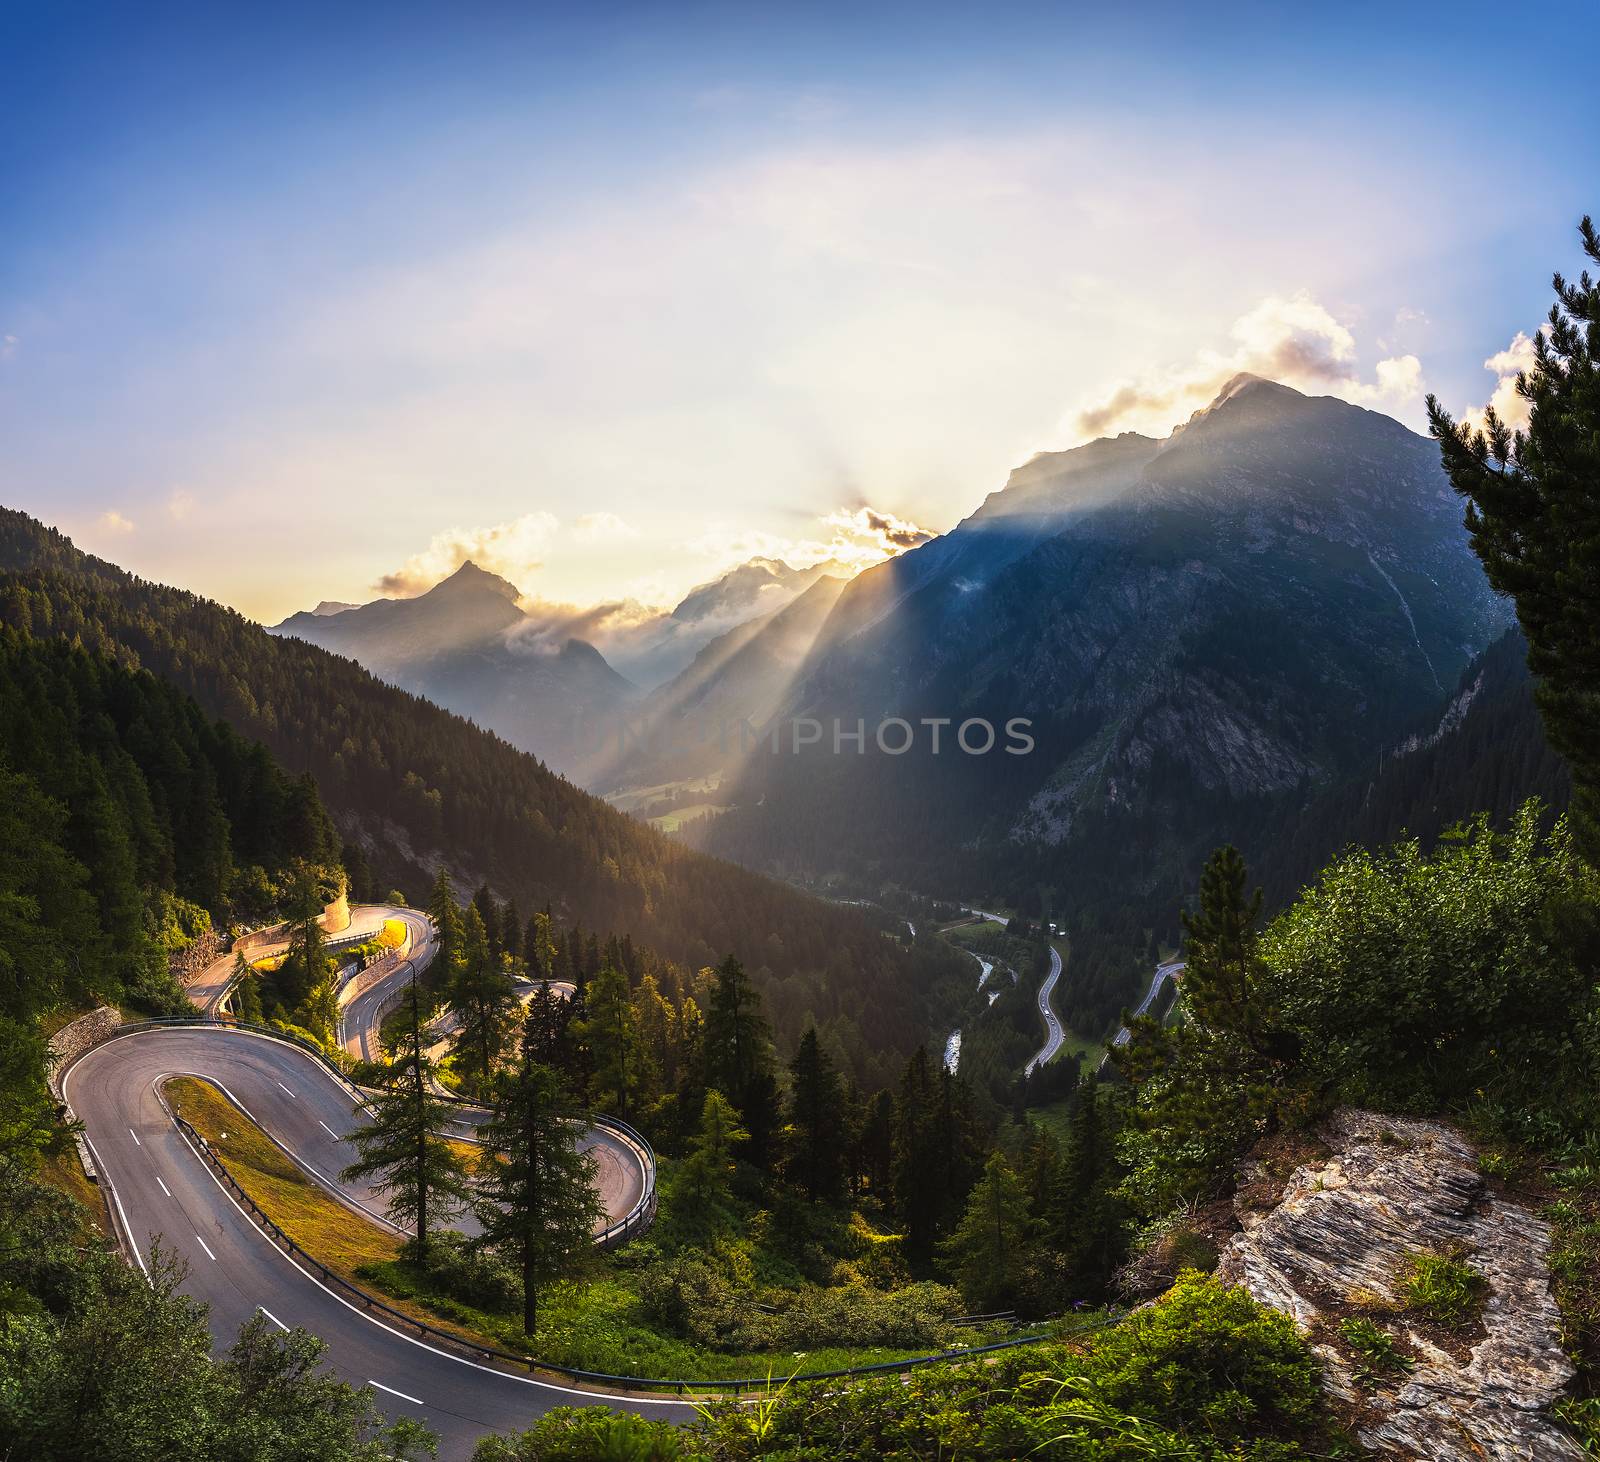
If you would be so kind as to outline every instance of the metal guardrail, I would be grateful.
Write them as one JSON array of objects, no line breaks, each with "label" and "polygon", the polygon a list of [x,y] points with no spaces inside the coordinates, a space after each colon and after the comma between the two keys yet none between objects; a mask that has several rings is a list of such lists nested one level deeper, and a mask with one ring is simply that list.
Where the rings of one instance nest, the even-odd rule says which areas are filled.
[{"label": "metal guardrail", "polygon": [[828,1381],[881,1374],[897,1374],[932,1364],[953,1363],[1052,1339],[1046,1335],[1031,1335],[905,1359],[822,1372],[810,1372],[781,1376],[705,1380],[652,1378],[593,1372],[482,1344],[412,1317],[358,1286],[310,1255],[257,1206],[203,1137],[183,1118],[175,1113],[171,1117],[183,1136],[246,1208],[264,1231],[288,1253],[314,1269],[323,1282],[336,1285],[364,1306],[428,1338],[481,1357],[555,1375],[575,1383],[628,1391],[669,1391],[679,1395],[734,1395],[797,1383]]},{"label": "metal guardrail", "polygon": [[[653,1220],[657,1209],[656,1177],[657,1167],[654,1152],[647,1139],[629,1124],[619,1119],[591,1112],[574,1112],[571,1119],[610,1131],[635,1151],[644,1174],[641,1199],[623,1218],[594,1236],[593,1243],[604,1250],[614,1249],[645,1230]],[[152,1019],[119,1025],[96,1046],[145,1030],[189,1027],[244,1030],[294,1045],[314,1058],[359,1101],[365,1101],[365,1093],[314,1044],[281,1029],[233,1019],[195,1015]],[[443,1096],[439,1098],[457,1107],[486,1111],[482,1106],[454,1096]]]}]

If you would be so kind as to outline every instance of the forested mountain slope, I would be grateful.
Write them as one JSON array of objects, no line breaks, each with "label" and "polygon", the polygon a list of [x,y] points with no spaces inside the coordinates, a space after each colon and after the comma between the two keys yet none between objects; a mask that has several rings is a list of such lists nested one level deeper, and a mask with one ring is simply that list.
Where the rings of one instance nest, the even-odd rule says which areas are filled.
[{"label": "forested mountain slope", "polygon": [[377,879],[420,899],[433,869],[446,862],[467,882],[485,881],[527,910],[550,903],[563,921],[628,936],[693,968],[736,954],[752,968],[765,991],[781,1038],[793,1039],[809,1014],[852,1058],[904,1052],[928,1033],[912,959],[854,911],[828,906],[747,871],[681,847],[580,791],[500,738],[377,680],[353,663],[296,640],[276,638],[235,612],[184,591],[149,583],[77,550],[67,538],[18,512],[0,509],[0,621],[36,636],[72,640],[130,667],[144,667],[186,692],[241,733],[259,739],[293,772],[311,774],[342,834],[363,846]]}]

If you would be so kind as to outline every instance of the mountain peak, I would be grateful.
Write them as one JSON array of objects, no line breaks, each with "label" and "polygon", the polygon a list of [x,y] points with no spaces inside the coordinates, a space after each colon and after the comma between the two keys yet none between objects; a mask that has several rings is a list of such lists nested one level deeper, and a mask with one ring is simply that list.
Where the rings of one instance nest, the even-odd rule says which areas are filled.
[{"label": "mountain peak", "polygon": [[462,593],[475,593],[492,592],[513,603],[521,598],[521,591],[507,580],[482,568],[470,559],[463,562],[458,569],[427,592],[431,595],[443,593],[451,596]]},{"label": "mountain peak", "polygon": [[1201,413],[1214,411],[1230,400],[1249,394],[1273,396],[1279,399],[1294,398],[1303,398],[1303,393],[1281,383],[1250,372],[1239,372],[1229,379],[1215,398]]}]

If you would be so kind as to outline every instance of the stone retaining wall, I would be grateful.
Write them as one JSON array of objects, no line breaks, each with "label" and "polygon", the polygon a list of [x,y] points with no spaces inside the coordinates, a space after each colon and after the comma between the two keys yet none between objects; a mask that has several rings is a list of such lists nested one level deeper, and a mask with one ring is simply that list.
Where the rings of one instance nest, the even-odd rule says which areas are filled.
[{"label": "stone retaining wall", "polygon": [[[50,1067],[49,1084],[68,1121],[76,1120],[60,1089],[60,1075],[70,1063],[85,1052],[105,1041],[123,1023],[120,1011],[111,1006],[101,1006],[64,1026],[50,1038],[48,1045],[53,1057]],[[86,1175],[93,1181],[99,1182],[98,1170],[81,1131],[73,1134],[78,1154]]]}]

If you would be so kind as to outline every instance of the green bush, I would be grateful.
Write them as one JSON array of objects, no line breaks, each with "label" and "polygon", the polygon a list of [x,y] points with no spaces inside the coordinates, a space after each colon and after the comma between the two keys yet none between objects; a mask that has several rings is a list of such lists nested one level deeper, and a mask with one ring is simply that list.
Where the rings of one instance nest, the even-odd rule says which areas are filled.
[{"label": "green bush", "polygon": [[627,1458],[728,1462],[883,1462],[887,1459],[958,1458],[963,1462],[1136,1458],[1285,1462],[1310,1455],[1340,1455],[1345,1445],[1324,1411],[1318,1363],[1288,1317],[1263,1308],[1245,1292],[1189,1272],[1164,1299],[1081,1345],[1054,1345],[1003,1352],[991,1364],[941,1365],[851,1385],[790,1386],[760,1403],[717,1402],[671,1441],[659,1423],[605,1419],[604,1411],[555,1411],[519,1439],[481,1444],[476,1462],[530,1462],[534,1459]]},{"label": "green bush", "polygon": [[1434,1321],[1453,1328],[1459,1328],[1476,1318],[1481,1308],[1487,1280],[1457,1255],[1420,1251],[1407,1255],[1402,1280],[1402,1290],[1409,1305]]},{"label": "green bush", "polygon": [[875,1346],[936,1349],[948,1343],[954,1331],[944,1321],[961,1310],[960,1294],[946,1285],[917,1283],[889,1292],[859,1284],[803,1288],[790,1297],[775,1292],[774,1299],[787,1300],[771,1313],[755,1307],[755,1293],[731,1281],[722,1265],[687,1253],[658,1265],[641,1277],[639,1289],[643,1314],[662,1329],[708,1349],[731,1352],[809,1349],[827,1345]]},{"label": "green bush", "polygon": [[680,1433],[670,1422],[648,1420],[632,1413],[616,1413],[602,1407],[560,1407],[546,1414],[535,1428],[517,1437],[492,1437],[480,1442],[473,1454],[473,1462],[673,1462],[703,1455],[685,1451]]},{"label": "green bush", "polygon": [[1264,931],[1261,948],[1287,1021],[1302,1036],[1303,1079],[1344,1100],[1388,1110],[1436,1110],[1467,1105],[1491,1091],[1501,1103],[1552,1112],[1571,1124],[1595,1112],[1593,1073],[1596,1067],[1594,875],[1576,856],[1564,821],[1541,838],[1542,807],[1532,801],[1521,809],[1509,834],[1495,837],[1484,817],[1425,856],[1414,841],[1377,853],[1355,850],[1332,864],[1294,906]]},{"label": "green bush", "polygon": [[1338,1331],[1357,1359],[1354,1377],[1358,1385],[1368,1389],[1384,1378],[1411,1371],[1413,1363],[1390,1334],[1365,1317],[1352,1317],[1341,1321]]}]

